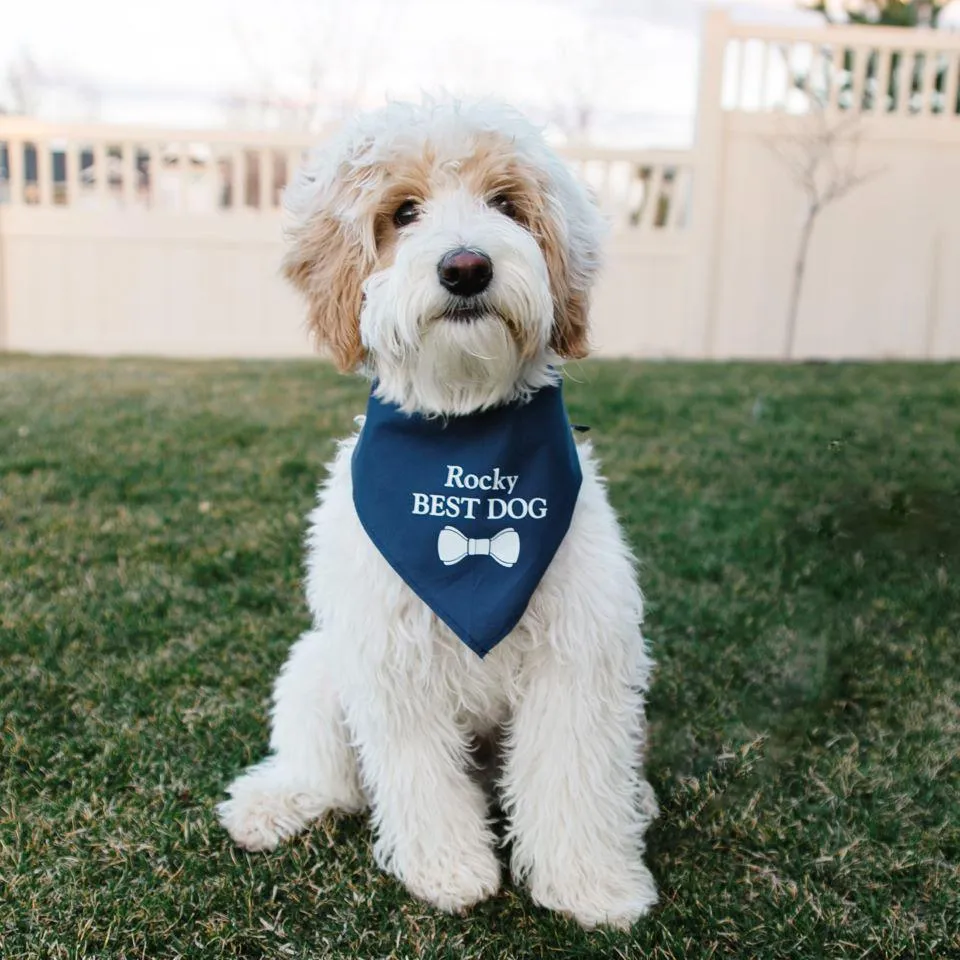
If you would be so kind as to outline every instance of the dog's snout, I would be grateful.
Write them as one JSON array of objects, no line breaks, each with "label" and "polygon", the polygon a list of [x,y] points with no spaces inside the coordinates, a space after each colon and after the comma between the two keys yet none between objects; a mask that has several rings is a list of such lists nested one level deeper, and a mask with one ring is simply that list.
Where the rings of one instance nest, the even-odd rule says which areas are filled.
[{"label": "dog's snout", "polygon": [[487,288],[492,278],[493,272],[492,260],[482,252],[460,248],[447,253],[438,264],[438,271],[440,282],[445,289],[458,296],[467,297],[478,294]]}]

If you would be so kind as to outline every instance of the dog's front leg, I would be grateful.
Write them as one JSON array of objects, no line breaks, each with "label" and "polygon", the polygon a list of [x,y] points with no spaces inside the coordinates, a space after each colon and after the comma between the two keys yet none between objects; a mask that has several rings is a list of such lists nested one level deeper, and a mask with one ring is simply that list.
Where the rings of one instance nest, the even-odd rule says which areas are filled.
[{"label": "dog's front leg", "polygon": [[281,839],[292,836],[329,810],[358,811],[366,802],[360,787],[355,757],[344,722],[340,699],[334,680],[337,671],[335,651],[320,631],[308,631],[295,643],[274,688],[274,705],[272,713],[271,755],[242,774],[229,787],[230,798],[217,806],[220,820],[237,844],[251,851],[273,849]]},{"label": "dog's front leg", "polygon": [[376,832],[375,854],[380,865],[400,879],[412,894],[444,910],[457,913],[498,891],[501,867],[494,851],[494,839],[488,821],[486,800],[480,788],[467,774],[467,733],[459,728],[442,692],[426,689],[421,685],[388,684],[374,691],[357,692],[348,705],[348,719],[355,736],[363,778],[371,801]]},{"label": "dog's front leg", "polygon": [[[642,655],[642,641],[637,630],[632,637],[609,644],[610,637],[581,636],[575,646],[582,654],[561,656],[547,644],[535,652],[526,687],[514,713],[507,744],[507,757],[502,788],[513,843],[512,864],[515,878],[528,881],[533,898],[538,904],[570,915],[587,928],[606,923],[626,929],[656,901],[655,882],[642,861],[642,834],[657,809],[653,792],[640,773],[640,753],[644,723],[642,698],[633,680],[637,674],[630,644]],[[587,635],[599,629],[580,619],[579,626]]]}]

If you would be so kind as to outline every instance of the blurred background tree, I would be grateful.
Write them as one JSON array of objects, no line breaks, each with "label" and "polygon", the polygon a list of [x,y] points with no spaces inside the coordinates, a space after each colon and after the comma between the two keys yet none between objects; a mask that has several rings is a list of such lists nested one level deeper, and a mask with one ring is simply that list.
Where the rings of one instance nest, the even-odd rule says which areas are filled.
[{"label": "blurred background tree", "polygon": [[942,10],[948,5],[949,0],[851,0],[841,3],[829,3],[824,0],[815,0],[800,5],[815,12],[819,12],[830,22],[845,22],[837,19],[836,14],[839,7],[845,15],[847,23],[884,26],[906,27],[910,28],[928,26],[936,27]]}]

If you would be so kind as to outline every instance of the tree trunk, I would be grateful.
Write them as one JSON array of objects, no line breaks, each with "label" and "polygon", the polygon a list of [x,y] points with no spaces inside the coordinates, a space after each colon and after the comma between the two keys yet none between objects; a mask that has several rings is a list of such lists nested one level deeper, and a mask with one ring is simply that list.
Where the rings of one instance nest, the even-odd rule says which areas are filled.
[{"label": "tree trunk", "polygon": [[795,346],[796,328],[800,305],[806,268],[807,258],[816,218],[819,212],[819,206],[810,206],[801,233],[794,266],[794,278],[789,301],[784,346],[784,357],[789,360],[793,358]]}]

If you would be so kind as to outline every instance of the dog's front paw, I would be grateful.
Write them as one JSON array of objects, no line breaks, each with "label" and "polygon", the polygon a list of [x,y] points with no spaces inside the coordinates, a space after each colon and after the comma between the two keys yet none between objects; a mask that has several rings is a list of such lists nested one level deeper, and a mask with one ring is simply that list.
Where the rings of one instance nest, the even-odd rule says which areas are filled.
[{"label": "dog's front paw", "polygon": [[463,913],[477,903],[495,894],[499,890],[501,875],[500,864],[492,849],[484,847],[473,851],[451,848],[429,857],[421,857],[411,862],[401,863],[394,859],[393,869],[412,895],[448,913]]},{"label": "dog's front paw", "polygon": [[272,778],[265,769],[255,769],[232,782],[228,790],[231,797],[218,805],[217,811],[220,822],[237,844],[250,851],[265,851],[274,849],[280,841],[299,832],[311,821],[322,815],[329,806],[320,796],[281,780]]},{"label": "dog's front paw", "polygon": [[251,802],[250,797],[241,800],[233,799],[225,800],[217,806],[218,819],[237,845],[247,850],[256,852],[273,850],[283,837],[290,835],[294,831],[285,831],[278,819],[275,806],[269,800],[261,803]]},{"label": "dog's front paw", "polygon": [[588,930],[603,925],[627,931],[638,919],[647,914],[657,900],[655,881],[649,871],[641,864],[628,871],[597,874],[592,882],[575,873],[568,877],[556,878],[535,875],[531,885],[531,896],[537,904],[571,917]]}]

